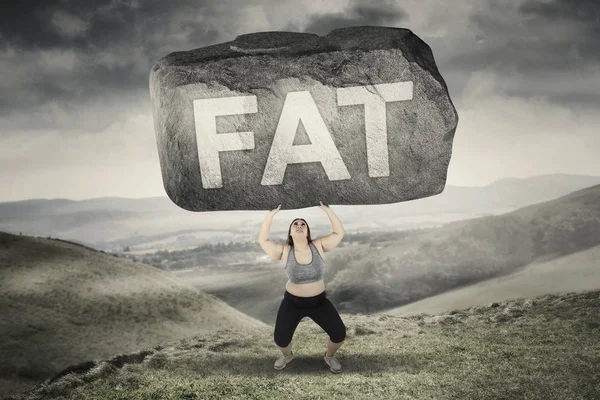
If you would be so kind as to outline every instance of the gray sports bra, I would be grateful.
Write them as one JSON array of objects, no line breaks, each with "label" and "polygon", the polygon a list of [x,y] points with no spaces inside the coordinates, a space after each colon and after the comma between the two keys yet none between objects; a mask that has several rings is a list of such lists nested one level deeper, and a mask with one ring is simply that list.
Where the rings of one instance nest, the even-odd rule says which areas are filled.
[{"label": "gray sports bra", "polygon": [[290,281],[295,284],[312,283],[323,279],[325,265],[325,260],[323,259],[313,243],[311,242],[309,245],[312,255],[311,263],[307,264],[299,264],[295,257],[294,250],[294,246],[292,245],[289,252],[287,263],[285,267],[285,271]]}]

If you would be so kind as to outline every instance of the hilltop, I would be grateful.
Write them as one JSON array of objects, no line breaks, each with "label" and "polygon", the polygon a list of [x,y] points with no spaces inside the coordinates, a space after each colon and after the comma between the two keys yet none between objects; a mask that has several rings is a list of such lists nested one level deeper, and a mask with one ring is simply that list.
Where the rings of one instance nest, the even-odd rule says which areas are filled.
[{"label": "hilltop", "polygon": [[333,376],[322,359],[327,337],[311,319],[300,323],[293,340],[296,358],[282,371],[273,370],[273,363],[278,353],[273,343],[270,326],[243,330],[229,330],[196,336],[137,352],[72,366],[34,388],[8,398],[12,400],[63,399],[270,399],[291,398],[314,399],[505,399],[523,398],[544,400],[555,399],[595,399],[600,397],[600,324],[597,320],[597,311],[600,306],[600,290],[498,302],[436,315],[423,314],[407,317],[384,315],[341,315],[347,327],[347,339],[336,355],[343,365],[343,373]]}]

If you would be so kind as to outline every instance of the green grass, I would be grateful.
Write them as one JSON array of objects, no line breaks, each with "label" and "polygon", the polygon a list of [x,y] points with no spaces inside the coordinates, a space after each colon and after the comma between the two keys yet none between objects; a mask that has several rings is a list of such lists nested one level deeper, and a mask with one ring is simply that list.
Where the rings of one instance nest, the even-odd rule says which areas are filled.
[{"label": "green grass", "polygon": [[293,340],[294,360],[282,371],[273,370],[273,363],[279,354],[272,337],[272,327],[260,327],[244,330],[231,329],[168,343],[163,348],[150,350],[148,355],[121,367],[114,359],[100,362],[86,371],[68,374],[40,385],[11,399],[157,399],[363,399],[367,398],[396,399],[600,399],[600,324],[597,318],[600,305],[600,290],[509,301],[432,316],[425,314],[407,317],[384,315],[341,315],[348,329],[346,340],[336,355],[344,367],[341,374],[332,374],[322,359],[327,340],[326,334],[310,320],[300,323]]}]

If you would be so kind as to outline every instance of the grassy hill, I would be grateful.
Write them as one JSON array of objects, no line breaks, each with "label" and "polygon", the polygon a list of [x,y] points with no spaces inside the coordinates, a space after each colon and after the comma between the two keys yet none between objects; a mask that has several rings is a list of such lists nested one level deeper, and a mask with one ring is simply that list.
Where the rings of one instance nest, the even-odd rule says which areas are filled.
[{"label": "grassy hill", "polygon": [[497,301],[554,293],[561,293],[600,289],[600,245],[595,247],[551,260],[534,262],[508,275],[476,283],[472,285],[453,290],[399,307],[383,311],[379,313],[399,316],[423,313],[439,313]]},{"label": "grassy hill", "polygon": [[522,219],[531,225],[531,231],[535,253],[549,255],[553,254],[564,255],[600,244],[600,185],[596,185],[579,190],[557,199],[526,207],[514,211],[506,215]]},{"label": "grassy hill", "polygon": [[312,320],[301,322],[293,339],[295,358],[283,371],[273,370],[273,362],[279,354],[272,341],[271,328],[264,327],[242,330],[230,330],[200,335],[131,354],[123,354],[102,360],[74,365],[34,388],[8,398],[12,400],[65,399],[270,399],[292,398],[313,399],[512,399],[521,398],[545,400],[600,399],[600,324],[597,319],[600,302],[600,290],[494,303],[432,316],[427,314],[405,317],[385,315],[341,315],[347,327],[347,339],[336,355],[342,364],[343,372],[337,375],[331,374],[322,357],[328,337]]},{"label": "grassy hill", "polygon": [[510,274],[519,270],[529,263],[560,257],[600,245],[600,184],[554,200],[531,206],[505,214],[449,223],[440,228],[427,230],[403,238],[388,241],[381,239],[377,244],[379,248],[356,247],[330,258],[326,274],[330,295],[338,302],[341,312],[353,312],[374,313],[403,305],[478,282]]},{"label": "grassy hill", "polygon": [[77,362],[103,358],[119,352],[131,352],[168,341],[216,331],[220,329],[265,326],[265,324],[238,311],[217,298],[196,289],[165,271],[129,260],[63,241],[15,235],[0,232],[0,348],[0,377],[3,391],[40,381]]}]

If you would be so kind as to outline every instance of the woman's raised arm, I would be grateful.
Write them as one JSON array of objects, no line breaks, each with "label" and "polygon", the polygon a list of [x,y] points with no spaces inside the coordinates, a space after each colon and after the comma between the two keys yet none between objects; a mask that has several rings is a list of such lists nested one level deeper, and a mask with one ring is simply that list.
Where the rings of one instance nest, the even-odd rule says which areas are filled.
[{"label": "woman's raised arm", "polygon": [[284,246],[280,243],[274,242],[269,239],[270,230],[270,226],[274,215],[278,213],[281,205],[277,208],[269,212],[265,218],[260,230],[258,240],[259,243],[267,255],[268,255],[274,260],[280,260],[283,253]]},{"label": "woman's raised arm", "polygon": [[332,251],[341,241],[344,235],[344,228],[341,221],[337,215],[333,211],[330,207],[325,205],[320,201],[320,207],[328,216],[330,220],[332,227],[333,232],[327,235],[313,240],[313,242],[317,242],[321,244],[321,246],[325,252]]}]

